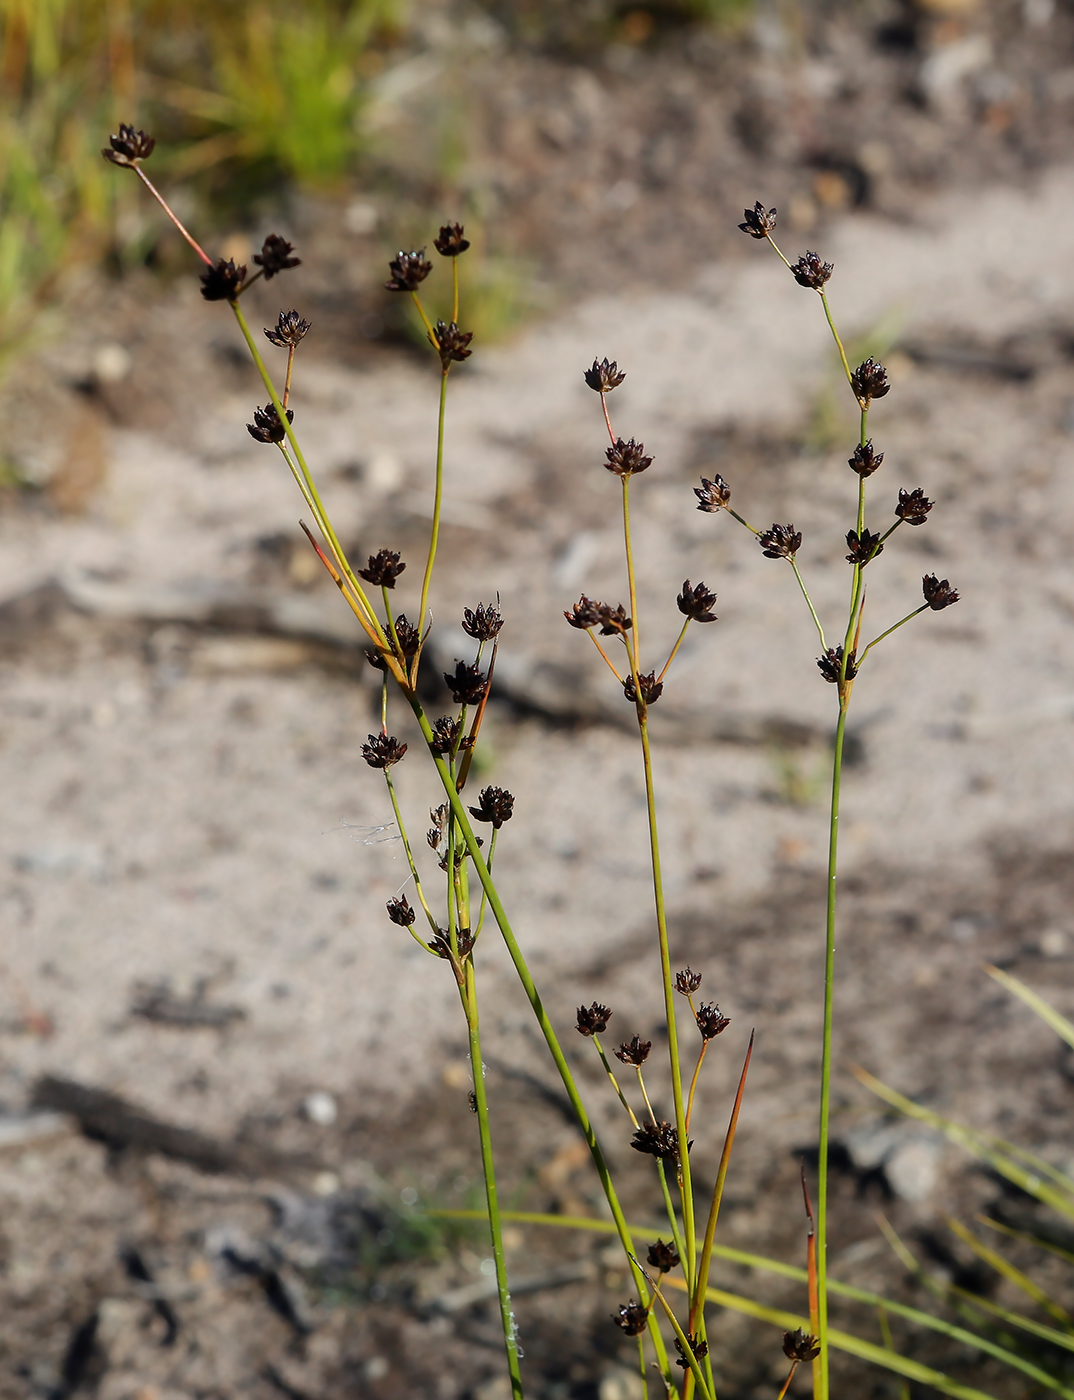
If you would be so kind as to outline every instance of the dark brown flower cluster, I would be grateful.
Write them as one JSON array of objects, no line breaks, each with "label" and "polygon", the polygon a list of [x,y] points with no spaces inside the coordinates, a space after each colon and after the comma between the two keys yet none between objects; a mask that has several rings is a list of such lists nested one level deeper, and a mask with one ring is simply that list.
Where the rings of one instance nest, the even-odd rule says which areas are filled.
[{"label": "dark brown flower cluster", "polygon": [[[838,684],[841,678],[841,670],[843,654],[843,647],[841,643],[834,648],[829,648],[823,657],[817,659],[817,664],[825,680],[831,683]],[[846,679],[852,679],[857,675],[856,655],[852,649],[847,662]]]},{"label": "dark brown flower cluster", "polygon": [[639,688],[643,702],[647,705],[655,703],[660,697],[664,688],[663,683],[657,680],[655,671],[647,673],[639,674],[636,686],[633,674],[628,675],[625,679],[623,684],[625,699],[636,704]]},{"label": "dark brown flower cluster", "polygon": [[[708,1355],[708,1342],[693,1336],[687,1336],[688,1345],[694,1359],[701,1360]],[[685,1370],[690,1369],[691,1363],[686,1351],[681,1341],[676,1336],[675,1343],[679,1356],[675,1363]]]},{"label": "dark brown flower cluster", "polygon": [[648,1264],[660,1274],[669,1272],[680,1264],[680,1258],[677,1249],[674,1244],[658,1239],[648,1247],[647,1258]]},{"label": "dark brown flower cluster", "polygon": [[730,1023],[730,1018],[723,1016],[718,1005],[714,1004],[702,1004],[696,1015],[696,1022],[703,1040],[707,1041],[713,1039],[724,1031]]},{"label": "dark brown flower cluster", "polygon": [[813,1361],[820,1353],[820,1346],[817,1338],[799,1328],[793,1331],[786,1331],[783,1336],[782,1347],[784,1354],[787,1358],[800,1363],[807,1363]]},{"label": "dark brown flower cluster", "polygon": [[689,996],[699,988],[702,980],[702,974],[693,972],[689,965],[675,975],[675,989],[682,995]]},{"label": "dark brown flower cluster", "polygon": [[460,704],[475,704],[481,701],[486,691],[487,679],[484,673],[474,664],[467,663],[461,660],[456,660],[454,673],[444,673],[444,679],[452,695],[454,702]]},{"label": "dark brown flower cluster", "polygon": [[293,245],[281,236],[274,233],[265,238],[260,252],[254,255],[253,261],[262,268],[265,281],[269,281],[277,274],[301,264],[301,259],[293,256]]},{"label": "dark brown flower cluster", "polygon": [[863,566],[882,552],[884,547],[880,542],[879,532],[870,532],[864,527],[860,535],[856,531],[852,530],[847,533],[846,540],[849,552],[846,556],[847,562]]},{"label": "dark brown flower cluster", "polygon": [[586,385],[597,392],[604,393],[610,392],[621,384],[626,376],[625,371],[620,371],[616,361],[609,361],[606,357],[601,361],[594,360],[593,365],[583,373]]},{"label": "dark brown flower cluster", "polygon": [[456,322],[445,323],[442,319],[436,322],[435,337],[442,364],[446,368],[450,362],[461,362],[470,357],[472,351],[468,348],[473,338],[473,332],[462,332]]},{"label": "dark brown flower cluster", "polygon": [[795,531],[793,524],[782,525],[775,523],[768,529],[759,533],[757,539],[765,557],[793,559],[802,543],[802,533]]},{"label": "dark brown flower cluster", "polygon": [[823,261],[815,251],[808,251],[790,268],[796,281],[801,286],[821,292],[834,271],[833,264]]},{"label": "dark brown flower cluster", "polygon": [[933,610],[939,611],[959,601],[960,595],[950,584],[946,579],[940,580],[933,574],[924,577],[922,581],[923,594],[926,604]]},{"label": "dark brown flower cluster", "polygon": [[674,1162],[678,1160],[678,1137],[675,1127],[667,1122],[654,1123],[646,1123],[638,1127],[634,1134],[630,1145],[641,1153],[651,1155],[661,1160]]},{"label": "dark brown flower cluster", "polygon": [[565,611],[563,615],[570,625],[580,630],[587,630],[600,623],[600,605],[583,593],[578,602],[572,606],[572,611]]},{"label": "dark brown flower cluster", "polygon": [[577,1008],[576,1030],[585,1037],[590,1037],[604,1032],[613,1013],[608,1007],[594,1001],[589,1007],[581,1006]]},{"label": "dark brown flower cluster", "polygon": [[776,225],[776,208],[766,210],[761,201],[756,201],[753,209],[744,209],[744,222],[738,225],[739,229],[756,239],[764,239]]},{"label": "dark brown flower cluster", "polygon": [[405,895],[388,901],[386,907],[390,919],[393,923],[402,927],[408,927],[414,924],[416,916],[416,911],[409,903]]},{"label": "dark brown flower cluster", "polygon": [[717,620],[716,616],[711,610],[717,596],[702,582],[692,588],[689,578],[683,584],[682,591],[676,600],[679,611],[688,618],[695,621],[705,623]]},{"label": "dark brown flower cluster", "polygon": [[386,290],[402,292],[414,292],[432,270],[432,263],[426,259],[424,249],[408,251],[399,251],[389,264],[390,278],[385,284]]},{"label": "dark brown flower cluster", "polygon": [[382,734],[371,734],[361,750],[363,758],[373,768],[386,769],[400,761],[407,751],[407,745],[398,741],[395,737]]},{"label": "dark brown flower cluster", "polygon": [[419,645],[420,637],[417,627],[411,624],[405,614],[400,614],[394,623],[395,636],[397,640],[403,657],[408,659],[416,655]]},{"label": "dark brown flower cluster", "polygon": [[443,803],[437,808],[430,810],[430,818],[433,824],[427,832],[427,842],[430,848],[435,851],[442,842],[449,808],[447,803]]},{"label": "dark brown flower cluster", "polygon": [[488,786],[479,793],[479,805],[468,808],[470,812],[477,820],[490,822],[497,831],[511,818],[513,812],[514,797],[508,790],[493,786]]},{"label": "dark brown flower cluster", "polygon": [[[451,960],[451,943],[448,931],[441,929],[439,933],[432,938],[429,945],[438,956],[446,960]],[[474,942],[474,936],[470,928],[464,927],[456,930],[456,939],[458,954],[461,959],[466,957],[472,950]]]},{"label": "dark brown flower cluster", "polygon": [[462,627],[466,634],[478,641],[486,642],[495,638],[503,627],[503,617],[496,606],[479,604],[475,609],[464,608]]},{"label": "dark brown flower cluster", "polygon": [[457,257],[471,246],[469,241],[464,236],[464,227],[458,223],[451,223],[440,228],[438,235],[434,240],[434,247],[439,254],[446,257]]},{"label": "dark brown flower cluster", "polygon": [[369,665],[374,669],[381,672],[387,671],[387,664],[384,653],[376,649],[369,648],[364,650],[365,657]]},{"label": "dark brown flower cluster", "polygon": [[644,444],[636,442],[633,438],[626,442],[620,438],[606,450],[606,469],[621,477],[627,477],[644,471],[651,465],[653,458],[644,454]]},{"label": "dark brown flower cluster", "polygon": [[245,281],[247,270],[246,265],[236,265],[232,259],[220,259],[201,273],[201,296],[207,301],[235,301]]},{"label": "dark brown flower cluster", "polygon": [[461,725],[459,721],[448,716],[442,716],[436,720],[432,727],[433,735],[431,746],[435,753],[446,755],[454,751],[460,733]]},{"label": "dark brown flower cluster", "polygon": [[601,635],[607,636],[624,633],[632,627],[632,619],[628,616],[622,602],[613,609],[608,603],[600,603],[598,606],[601,629]]},{"label": "dark brown flower cluster", "polygon": [[920,487],[908,492],[900,487],[898,502],[895,509],[896,516],[911,526],[919,526],[925,523],[928,515],[934,504]]},{"label": "dark brown flower cluster", "polygon": [[399,551],[392,551],[386,548],[382,548],[368,558],[367,566],[357,571],[360,577],[373,585],[394,589],[396,578],[406,569],[406,564],[400,561]]},{"label": "dark brown flower cluster", "polygon": [[854,394],[862,404],[867,406],[870,401],[886,396],[890,389],[886,370],[883,365],[870,356],[852,372],[851,383]]},{"label": "dark brown flower cluster", "polygon": [[637,1066],[643,1065],[651,1050],[651,1042],[642,1040],[639,1035],[634,1035],[629,1042],[622,1043],[613,1053],[622,1063]]},{"label": "dark brown flower cluster", "polygon": [[301,341],[311,328],[311,324],[299,316],[297,309],[289,312],[280,311],[275,329],[265,328],[264,334],[271,343],[281,348],[287,348],[295,346]]},{"label": "dark brown flower cluster", "polygon": [[877,470],[884,460],[884,452],[878,453],[874,451],[872,439],[856,447],[853,457],[848,460],[848,464],[860,477],[865,478],[870,476]]},{"label": "dark brown flower cluster", "polygon": [[[247,424],[248,433],[257,441],[264,443],[282,443],[286,435],[285,430],[274,404],[270,403],[262,407],[257,407],[254,411],[254,424]],[[295,412],[289,408],[285,410],[288,423],[293,422]]]},{"label": "dark brown flower cluster", "polygon": [[142,130],[135,130],[132,124],[120,123],[118,134],[109,135],[110,146],[100,152],[104,158],[117,166],[132,168],[137,162],[148,158],[156,145],[155,139]]},{"label": "dark brown flower cluster", "polygon": [[728,506],[731,496],[731,490],[720,474],[715,474],[713,479],[701,478],[701,488],[694,488],[694,493],[699,503],[696,509],[708,513],[716,513],[720,508]]},{"label": "dark brown flower cluster", "polygon": [[627,1336],[637,1336],[646,1330],[648,1319],[648,1310],[637,1301],[632,1299],[627,1303],[619,1306],[618,1313],[612,1315],[613,1321]]}]

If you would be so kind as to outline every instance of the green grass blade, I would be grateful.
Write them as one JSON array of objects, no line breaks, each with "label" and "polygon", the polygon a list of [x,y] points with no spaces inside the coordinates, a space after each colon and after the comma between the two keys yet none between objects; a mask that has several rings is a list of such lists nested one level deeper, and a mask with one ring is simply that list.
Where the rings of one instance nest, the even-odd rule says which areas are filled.
[{"label": "green grass blade", "polygon": [[1052,1254],[1068,1263],[1074,1264],[1074,1253],[1040,1237],[1013,1228],[984,1215],[978,1215],[976,1218],[979,1222],[996,1231]]},{"label": "green grass blade", "polygon": [[1018,997],[1070,1046],[1074,1047],[1074,1025],[1060,1014],[1047,1002],[1035,992],[1023,983],[995,966],[985,965],[985,971],[1006,989]]},{"label": "green grass blade", "polygon": [[1000,1254],[976,1238],[968,1228],[956,1219],[948,1217],[947,1225],[976,1256],[1013,1284],[1046,1311],[1055,1320],[1070,1328],[1072,1322],[1069,1314],[1042,1289]]}]

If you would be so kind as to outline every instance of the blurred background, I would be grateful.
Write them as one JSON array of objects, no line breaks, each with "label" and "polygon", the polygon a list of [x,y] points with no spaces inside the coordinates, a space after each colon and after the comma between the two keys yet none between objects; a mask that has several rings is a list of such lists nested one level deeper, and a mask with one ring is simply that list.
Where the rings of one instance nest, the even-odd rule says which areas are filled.
[{"label": "blurred background", "polygon": [[[620,1036],[662,1037],[646,871],[644,791],[628,707],[561,616],[582,591],[617,602],[625,590],[599,408],[580,377],[594,356],[616,358],[629,377],[610,402],[617,432],[644,440],[655,464],[636,484],[639,569],[652,664],[673,641],[683,575],[717,591],[718,624],[693,630],[654,716],[674,957],[699,969],[733,1024],[708,1059],[694,1170],[711,1176],[748,1031],[759,1035],[724,1215],[728,1243],[800,1262],[798,1156],[814,1148],[831,695],[794,579],[728,518],[694,510],[697,477],[721,472],[750,521],[793,520],[806,537],[799,562],[827,618],[845,608],[855,416],[816,301],[736,225],[756,198],[778,208],[781,246],[834,261],[831,301],[853,358],[883,357],[894,385],[869,422],[886,464],[869,487],[884,519],[900,487],[922,486],[938,503],[926,527],[894,536],[869,585],[875,631],[916,605],[923,572],[951,578],[964,601],[895,634],[857,685],[844,799],[835,1266],[851,1283],[912,1296],[872,1217],[880,1204],[944,1279],[992,1287],[943,1224],[944,1212],[1027,1210],[936,1136],[886,1117],[846,1068],[855,1061],[941,1112],[1012,1139],[1070,1169],[1072,1069],[1048,1032],[981,972],[995,961],[1074,1011],[1072,816],[1074,428],[1074,14],[1066,0],[355,0],[351,1],[0,0],[0,870],[0,1396],[160,1400],[220,1396],[505,1398],[483,1232],[427,1215],[481,1200],[466,1045],[449,978],[383,915],[406,873],[385,792],[359,755],[380,703],[357,628],[301,536],[295,487],[245,427],[265,396],[226,308],[200,299],[194,258],[135,180],[98,154],[122,120],[157,136],[148,172],[211,253],[248,263],[269,231],[293,240],[303,265],[243,299],[255,328],[293,306],[314,324],[295,361],[296,427],[351,557],[401,549],[400,608],[414,610],[431,510],[438,372],[408,301],[384,291],[388,259],[459,219],[474,245],[460,262],[462,312],[475,354],[451,376],[444,527],[426,698],[434,714],[449,708],[437,674],[467,655],[460,610],[500,596],[506,622],[477,774],[517,796],[496,860],[520,938],[565,1038],[579,1001],[607,1001]],[[532,1394],[550,1400],[636,1400],[629,1345],[607,1319],[630,1289],[617,1256],[592,1240],[512,1227],[509,1242]],[[521,1210],[600,1213],[586,1155],[492,931],[479,944],[489,1082],[507,1196]],[[722,1395],[769,1397],[782,1378],[778,1335],[725,1313],[712,1326]],[[580,1040],[570,1045],[635,1219],[655,1218],[653,1186]],[[897,1344],[999,1397],[1026,1393],[1001,1369],[908,1332]],[[415,753],[396,772],[416,846],[439,799]],[[724,1265],[720,1282],[798,1308],[796,1289]],[[843,1381],[861,1395],[900,1396],[894,1380],[856,1366]],[[425,285],[429,308],[446,315],[451,279],[442,262]]]}]

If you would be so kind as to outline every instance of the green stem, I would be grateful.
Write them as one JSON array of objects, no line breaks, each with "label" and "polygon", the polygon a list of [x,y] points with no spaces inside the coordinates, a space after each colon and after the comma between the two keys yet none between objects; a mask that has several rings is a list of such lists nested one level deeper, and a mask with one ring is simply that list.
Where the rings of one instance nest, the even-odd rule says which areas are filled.
[{"label": "green stem", "polygon": [[635,1129],[639,1127],[638,1120],[624,1094],[597,1035],[593,1034],[592,1040],[617,1097],[629,1116]]},{"label": "green stem", "polygon": [[835,341],[848,383],[853,388],[852,374],[842,342],[832,317],[826,295],[823,291],[819,292],[827,322]]},{"label": "green stem", "polygon": [[437,550],[441,515],[443,480],[444,439],[448,369],[444,368],[442,372],[439,402],[433,515],[428,556],[422,585],[418,624],[419,648],[412,667],[411,684],[415,684],[424,640],[425,622],[431,581]]},{"label": "green stem", "polygon": [[508,1281],[496,1182],[480,1036],[475,978],[472,960],[468,958],[465,964],[465,985],[461,990],[468,1028],[471,1063],[489,1222],[492,1239],[500,1314],[512,1392],[512,1400],[522,1400],[523,1393],[519,1363],[519,1349]]},{"label": "green stem", "polygon": [[[424,895],[418,870],[414,859],[389,768],[384,768],[384,774],[387,787],[395,815],[397,829],[399,830],[410,870],[415,883],[416,893],[427,917],[434,936],[439,933],[439,928]],[[433,951],[411,927],[409,931],[427,952]]]},{"label": "green stem", "polygon": [[685,622],[663,668],[657,678],[658,683],[663,681],[685,637],[688,628],[692,619],[687,617]]},{"label": "green stem", "polygon": [[661,1159],[657,1159],[657,1168],[667,1217],[675,1246],[681,1260],[685,1260],[687,1256],[683,1238],[679,1228],[667,1179],[664,1163]]},{"label": "green stem", "polygon": [[806,602],[819,636],[822,652],[827,650],[824,631],[813,603],[799,571],[796,560],[793,556],[789,556],[789,562],[793,570],[803,596]]},{"label": "green stem", "polygon": [[[487,896],[483,888],[477,923],[474,932],[474,939],[475,943],[483,927],[487,906]],[[487,860],[487,866],[491,875],[499,829],[494,826],[490,842]]]},{"label": "green stem", "polygon": [[928,608],[928,604],[923,604],[868,643],[857,662],[858,669],[871,648],[879,643],[896,630]]},{"label": "green stem", "polygon": [[[639,626],[637,611],[636,586],[632,550],[629,505],[629,494],[630,474],[622,476],[622,498],[624,529],[624,539],[629,592],[630,610],[632,625],[631,634],[632,640],[627,643],[631,659],[632,670],[636,688],[641,665]],[[641,703],[640,688],[637,692],[640,705]],[[624,633],[624,641],[628,640]]]}]

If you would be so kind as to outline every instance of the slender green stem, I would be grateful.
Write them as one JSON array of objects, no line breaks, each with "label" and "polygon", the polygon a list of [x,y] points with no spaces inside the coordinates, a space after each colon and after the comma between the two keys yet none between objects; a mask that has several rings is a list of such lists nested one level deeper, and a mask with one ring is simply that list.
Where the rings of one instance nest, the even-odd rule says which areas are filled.
[{"label": "slender green stem", "polygon": [[[487,894],[483,888],[477,923],[473,931],[475,943],[483,928],[487,907]],[[491,875],[493,865],[499,828],[494,826],[491,838],[487,860],[487,867]]]},{"label": "slender green stem", "polygon": [[806,602],[818,633],[822,650],[827,651],[824,631],[812,600],[803,581],[794,556],[789,556],[788,562],[790,563],[803,596]]},{"label": "slender green stem", "polygon": [[821,1349],[819,1360],[820,1393],[816,1400],[827,1400],[829,1391],[828,1335],[827,1246],[829,1129],[831,1081],[833,1000],[835,948],[836,885],[841,775],[847,707],[847,698],[841,701],[834,745],[827,882],[826,940],[821,1083],[819,1121],[817,1210],[816,1215],[816,1249],[818,1304],[818,1339]]},{"label": "slender green stem", "polygon": [[[630,612],[632,622],[631,639],[627,644],[631,659],[632,671],[636,687],[641,666],[640,640],[637,604],[635,573],[633,560],[629,504],[629,487],[631,478],[628,473],[622,477],[622,499],[626,564],[628,577]],[[640,689],[637,695],[641,704]]]},{"label": "slender green stem", "polygon": [[597,1035],[592,1035],[592,1041],[615,1092],[620,1102],[628,1114],[635,1129],[639,1127],[638,1119],[625,1096]]},{"label": "slender green stem", "polygon": [[791,264],[769,233],[765,234],[771,246],[788,269],[791,269]]},{"label": "slender green stem", "polygon": [[284,388],[282,399],[282,407],[287,408],[291,386],[292,372],[296,346],[293,344],[289,346]]},{"label": "slender green stem", "polygon": [[459,307],[459,287],[458,264],[458,257],[453,257],[452,262],[453,284],[453,301],[452,322],[457,324]]},{"label": "slender green stem", "polygon": [[728,506],[722,508],[733,518],[741,524],[754,535],[757,535],[761,532],[751,525],[739,514]]},{"label": "slender green stem", "polygon": [[385,612],[385,616],[388,626],[388,631],[397,654],[402,658],[402,650],[399,644],[396,628],[391,606],[388,588],[386,584],[382,584],[381,588]]},{"label": "slender green stem", "polygon": [[387,735],[388,683],[388,677],[386,669],[382,677],[381,696],[381,731],[382,735]]},{"label": "slender green stem", "polygon": [[588,630],[587,634],[593,642],[600,654],[619,683],[623,685],[623,679],[619,674],[614,665],[601,645],[597,637],[592,630]]},{"label": "slender green stem", "polygon": [[426,329],[430,341],[434,348],[438,348],[438,342],[431,323],[416,292],[411,292],[412,300]]},{"label": "slender green stem", "polygon": [[823,290],[819,293],[827,321],[837,347],[841,362],[845,372],[848,383],[853,388],[852,372],[849,366],[846,354],[840,337],[833,320],[826,295]]},{"label": "slender green stem", "polygon": [[213,261],[187,230],[171,209],[166,201],[137,163],[133,168],[140,179],[187,243],[207,266],[212,267]]},{"label": "slender green stem", "polygon": [[465,965],[465,984],[461,991],[467,1020],[476,1112],[478,1121],[488,1216],[493,1248],[499,1306],[513,1400],[522,1400],[523,1392],[520,1372],[517,1333],[508,1282],[490,1129],[488,1105],[481,1048],[475,976],[472,960],[467,958]]},{"label": "slender green stem", "polygon": [[411,669],[411,684],[415,684],[424,641],[425,625],[429,593],[438,544],[442,502],[443,478],[444,440],[448,370],[445,366],[442,372],[439,400],[434,498],[432,523],[428,556],[422,585],[418,624],[419,648]]},{"label": "slender green stem", "polygon": [[667,1179],[666,1169],[664,1163],[661,1159],[657,1159],[657,1168],[667,1217],[675,1246],[681,1261],[687,1257],[683,1237],[679,1227]]},{"label": "slender green stem", "polygon": [[927,609],[929,604],[923,604],[868,643],[857,660],[857,664],[859,669],[870,649],[906,623]]},{"label": "slender green stem", "polygon": [[684,639],[692,619],[687,617],[685,622],[663,668],[657,678],[658,683],[663,681]]},{"label": "slender green stem", "polygon": [[[383,772],[395,815],[397,828],[400,834],[408,863],[415,885],[416,894],[427,917],[434,936],[439,933],[439,928],[425,897],[416,863],[414,859],[389,768],[385,768]],[[408,930],[418,943],[428,952],[433,951],[411,926]]]},{"label": "slender green stem", "polygon": [[659,1121],[653,1109],[645,1086],[640,1065],[635,1067],[636,1074],[641,1094],[651,1121],[655,1126]]},{"label": "slender green stem", "polygon": [[639,1354],[639,1364],[640,1376],[642,1383],[642,1392],[643,1400],[648,1400],[649,1391],[647,1369],[646,1367],[644,1345],[644,1334],[639,1334],[637,1339]]},{"label": "slender green stem", "polygon": [[694,1354],[689,1339],[670,1306],[665,1299],[659,1285],[650,1279],[652,1289],[656,1297],[661,1304],[679,1342],[683,1357],[693,1375],[699,1392],[708,1400],[716,1400],[709,1389],[706,1378],[697,1359]]},{"label": "slender green stem", "polygon": [[695,1093],[701,1070],[708,1048],[709,1040],[703,1039],[688,1093],[686,1115],[686,1128],[688,1133],[692,1114],[692,1110]]}]

